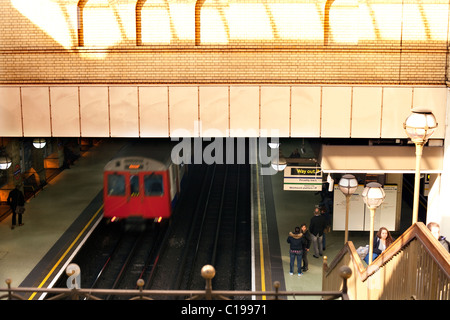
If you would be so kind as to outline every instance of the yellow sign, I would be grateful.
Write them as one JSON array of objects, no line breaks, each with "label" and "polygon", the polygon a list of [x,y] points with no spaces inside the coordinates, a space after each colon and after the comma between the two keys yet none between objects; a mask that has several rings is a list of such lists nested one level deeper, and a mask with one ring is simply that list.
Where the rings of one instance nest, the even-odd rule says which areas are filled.
[{"label": "yellow sign", "polygon": [[288,166],[284,171],[284,190],[310,191],[322,191],[322,171],[320,167],[308,167]]}]

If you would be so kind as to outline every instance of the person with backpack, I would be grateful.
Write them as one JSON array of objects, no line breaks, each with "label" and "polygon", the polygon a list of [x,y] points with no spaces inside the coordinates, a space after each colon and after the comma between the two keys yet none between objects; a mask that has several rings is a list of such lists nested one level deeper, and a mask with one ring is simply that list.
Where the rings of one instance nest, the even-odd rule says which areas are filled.
[{"label": "person with backpack", "polygon": [[305,246],[305,240],[302,233],[300,231],[300,227],[296,226],[294,233],[290,232],[287,241],[290,245],[290,275],[293,275],[293,271],[295,262],[297,259],[297,267],[298,277],[302,276],[302,260],[303,250]]}]

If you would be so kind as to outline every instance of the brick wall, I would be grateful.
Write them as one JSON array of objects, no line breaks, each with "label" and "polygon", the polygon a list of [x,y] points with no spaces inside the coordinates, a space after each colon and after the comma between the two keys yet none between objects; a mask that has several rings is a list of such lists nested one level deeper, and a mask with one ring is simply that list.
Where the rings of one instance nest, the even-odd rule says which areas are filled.
[{"label": "brick wall", "polygon": [[443,0],[375,0],[361,1],[355,0],[315,1],[311,0],[193,1],[90,0],[30,1],[0,1],[0,84],[79,83],[109,83],[158,84],[162,83],[231,84],[408,84],[434,85],[446,83],[449,3]]}]

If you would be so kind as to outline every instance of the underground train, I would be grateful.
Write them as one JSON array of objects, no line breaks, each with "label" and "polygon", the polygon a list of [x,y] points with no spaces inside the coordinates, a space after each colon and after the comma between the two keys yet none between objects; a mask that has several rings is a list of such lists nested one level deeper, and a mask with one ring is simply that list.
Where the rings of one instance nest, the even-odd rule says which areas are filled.
[{"label": "underground train", "polygon": [[110,221],[142,219],[148,220],[152,219],[157,222],[170,217],[176,202],[179,197],[182,184],[187,173],[187,165],[178,165],[172,162],[171,157],[172,143],[165,139],[153,139],[146,141],[133,141],[121,149],[104,167],[104,187],[103,191],[104,205],[104,218]]}]

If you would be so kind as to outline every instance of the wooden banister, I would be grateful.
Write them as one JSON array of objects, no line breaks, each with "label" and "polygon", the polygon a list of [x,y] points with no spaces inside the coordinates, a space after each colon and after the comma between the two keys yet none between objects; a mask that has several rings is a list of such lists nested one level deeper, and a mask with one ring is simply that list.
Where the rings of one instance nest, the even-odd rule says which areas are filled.
[{"label": "wooden banister", "polygon": [[[352,242],[348,241],[334,259],[329,266],[324,261],[323,276],[323,289],[329,290],[333,282],[330,278],[334,278],[336,273],[337,268],[343,265],[348,265],[352,270],[354,274],[353,281],[366,282],[367,295],[362,295],[366,298],[370,298],[369,278],[381,270],[383,270],[383,279],[377,282],[395,281],[395,277],[405,277],[405,272],[414,276],[415,272],[420,268],[421,277],[427,277],[423,274],[429,272],[434,274],[428,277],[428,281],[443,281],[449,285],[444,284],[444,288],[450,286],[450,255],[436,239],[432,236],[430,232],[423,223],[419,222],[412,226],[407,230],[366,268],[362,262]],[[414,291],[422,285],[416,285],[413,289],[410,283],[416,281],[415,279],[401,280],[402,283],[408,282],[403,286],[408,293],[404,293],[409,296],[415,296]],[[401,259],[408,260],[409,265],[400,267],[396,266],[402,263]],[[426,263],[426,265],[433,265],[433,271],[425,270],[429,267],[422,266],[421,263]],[[355,289],[358,285],[358,294],[361,295],[362,288],[361,284],[355,284]],[[408,248],[414,242],[413,248],[409,249]],[[387,267],[392,260],[391,268]],[[444,295],[450,297],[448,292]],[[403,270],[401,275],[399,269]],[[379,289],[380,293],[384,290]],[[377,277],[381,277],[379,273]],[[421,262],[423,260],[427,262]]]}]

